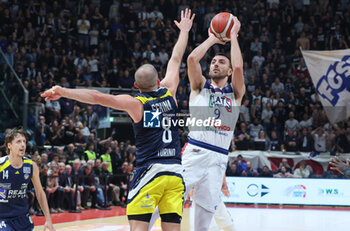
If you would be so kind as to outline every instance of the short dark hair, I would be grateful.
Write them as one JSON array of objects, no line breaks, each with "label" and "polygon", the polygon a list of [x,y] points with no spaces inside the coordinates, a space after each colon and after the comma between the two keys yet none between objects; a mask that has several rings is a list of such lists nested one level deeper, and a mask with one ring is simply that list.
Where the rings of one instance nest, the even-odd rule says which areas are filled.
[{"label": "short dark hair", "polygon": [[6,132],[5,141],[6,153],[9,154],[8,143],[10,143],[14,140],[17,135],[23,135],[26,139],[27,141],[27,134],[23,127],[18,127],[11,129],[7,129]]}]

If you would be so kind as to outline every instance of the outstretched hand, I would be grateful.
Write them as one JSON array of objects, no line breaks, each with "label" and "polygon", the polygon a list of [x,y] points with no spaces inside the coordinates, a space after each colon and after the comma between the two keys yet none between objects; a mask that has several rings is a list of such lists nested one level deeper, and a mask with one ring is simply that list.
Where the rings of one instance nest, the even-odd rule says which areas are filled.
[{"label": "outstretched hand", "polygon": [[176,25],[181,31],[188,32],[190,31],[193,23],[194,17],[195,19],[195,14],[192,14],[192,17],[191,14],[191,10],[187,8],[185,9],[185,13],[182,9],[181,14],[181,21],[179,22],[175,20],[174,21],[174,22]]},{"label": "outstretched hand", "polygon": [[345,162],[341,160],[337,157],[331,158],[331,161],[328,163],[331,165],[330,169],[332,170],[336,170],[342,174],[345,174],[343,173],[347,170],[350,170],[350,168],[349,159],[345,160],[347,161]]},{"label": "outstretched hand", "polygon": [[55,86],[51,88],[52,89],[47,90],[41,94],[41,97],[45,97],[45,101],[56,100],[60,99],[62,97],[61,93],[61,89],[63,89],[59,86]]}]

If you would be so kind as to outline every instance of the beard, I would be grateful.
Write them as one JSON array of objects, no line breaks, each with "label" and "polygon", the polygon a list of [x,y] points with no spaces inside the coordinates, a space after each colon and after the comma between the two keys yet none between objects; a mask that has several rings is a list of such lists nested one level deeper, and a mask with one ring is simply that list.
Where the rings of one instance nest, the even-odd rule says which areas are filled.
[{"label": "beard", "polygon": [[209,77],[212,79],[222,79],[226,77],[227,77],[227,73],[225,73],[219,72],[215,73],[212,71],[209,72]]}]

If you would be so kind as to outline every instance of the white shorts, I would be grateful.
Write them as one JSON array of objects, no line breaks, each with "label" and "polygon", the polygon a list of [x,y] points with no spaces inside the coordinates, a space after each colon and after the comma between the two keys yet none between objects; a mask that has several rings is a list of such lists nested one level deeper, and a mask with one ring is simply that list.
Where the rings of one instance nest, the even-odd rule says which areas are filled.
[{"label": "white shorts", "polygon": [[220,198],[220,196],[223,180],[227,165],[228,157],[227,155],[204,148],[188,143],[187,143],[183,151],[182,159],[182,163],[184,170],[183,175],[186,187],[186,196],[191,189],[194,188],[194,199],[197,204],[209,211],[214,213],[218,205]]}]

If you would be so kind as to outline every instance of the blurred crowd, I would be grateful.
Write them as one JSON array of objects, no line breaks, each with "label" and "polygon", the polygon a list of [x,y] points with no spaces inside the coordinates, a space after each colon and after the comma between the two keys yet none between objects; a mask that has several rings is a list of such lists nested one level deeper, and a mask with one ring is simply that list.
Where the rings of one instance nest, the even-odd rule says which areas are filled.
[{"label": "blurred crowd", "polygon": [[[99,118],[93,108],[68,99],[46,102],[38,94],[56,84],[71,88],[78,86],[88,87],[133,88],[134,74],[139,65],[150,63],[158,70],[160,79],[164,76],[167,63],[179,32],[172,20],[179,18],[180,11],[189,7],[196,16],[180,71],[180,83],[177,94],[180,112],[188,113],[189,84],[186,72],[186,58],[191,51],[207,38],[209,22],[215,14],[223,11],[230,12],[238,17],[242,24],[239,40],[244,62],[244,73],[247,91],[242,103],[240,116],[232,143],[232,150],[246,150],[250,149],[299,153],[308,151],[313,155],[323,152],[336,153],[350,153],[350,119],[334,124],[329,122],[315,91],[308,71],[299,49],[316,50],[346,49],[350,43],[350,4],[348,0],[320,0],[316,1],[302,0],[258,0],[236,1],[214,0],[210,1],[162,0],[104,0],[67,0],[45,1],[1,0],[0,5],[0,47],[29,92],[31,102],[36,103],[41,117],[37,120],[29,117],[28,124],[33,139],[29,152],[41,167],[41,175],[49,195],[50,207],[54,210],[87,207],[86,201],[91,200],[93,207],[113,203],[122,205],[129,179],[124,178],[132,172],[136,149],[130,142],[118,142],[114,133],[102,139],[96,136],[99,125]],[[207,77],[211,58],[218,52],[230,53],[230,45],[215,45],[201,61],[203,74]],[[68,208],[63,206],[58,198],[71,201]],[[72,193],[72,185],[79,185],[78,196]],[[182,137],[185,143],[187,134],[184,130]],[[265,166],[259,174],[265,174]]]},{"label": "blurred crowd", "polygon": [[287,178],[326,178],[333,179],[337,178],[342,179],[348,179],[348,176],[345,176],[337,171],[332,170],[328,167],[326,170],[317,162],[310,160],[302,160],[298,163],[294,163],[293,159],[289,158],[275,158],[278,163],[274,162],[271,163],[272,170],[269,166],[265,165],[261,168],[254,168],[249,160],[244,159],[243,155],[238,155],[237,158],[234,158],[229,161],[226,172],[226,176],[241,177],[264,177]]}]

